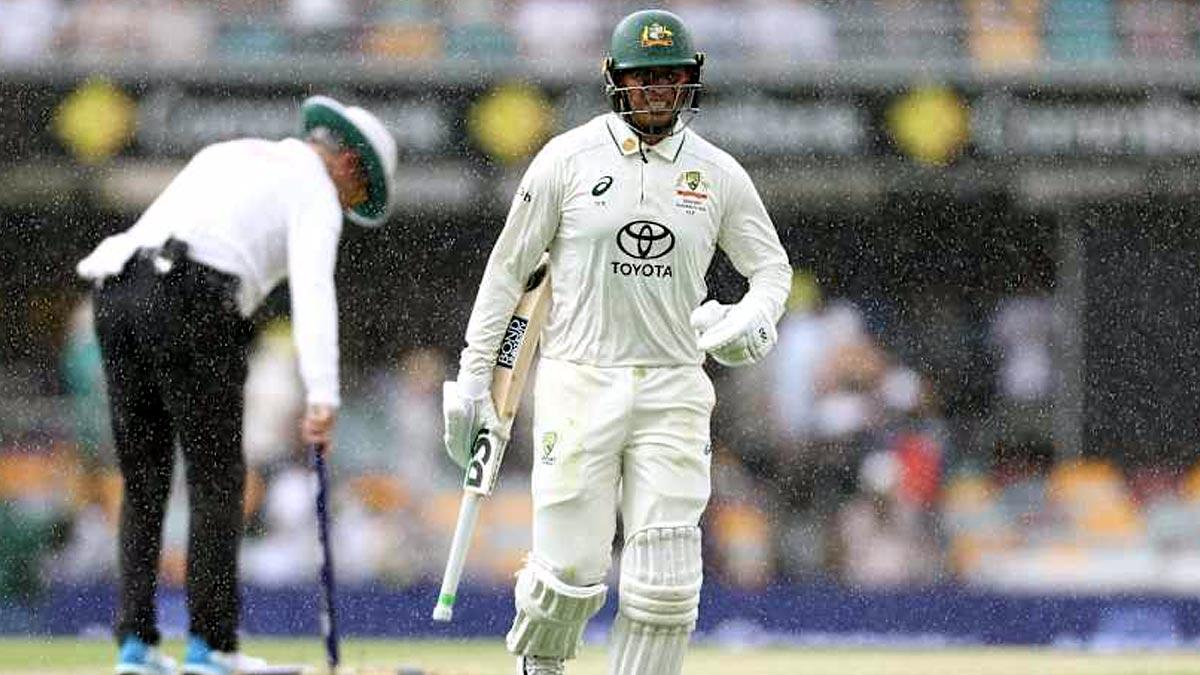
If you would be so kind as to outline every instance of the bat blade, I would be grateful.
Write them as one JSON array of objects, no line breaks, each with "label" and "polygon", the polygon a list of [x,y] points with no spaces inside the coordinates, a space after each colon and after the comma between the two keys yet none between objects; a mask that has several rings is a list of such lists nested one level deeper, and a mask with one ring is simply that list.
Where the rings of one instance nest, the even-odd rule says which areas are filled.
[{"label": "bat blade", "polygon": [[[517,411],[527,374],[532,365],[551,302],[550,279],[547,254],[543,254],[541,261],[527,282],[526,289],[514,310],[497,356],[491,387],[494,405],[503,424],[510,424]],[[465,474],[461,506],[437,601],[432,617],[435,621],[447,622],[452,619],[457,590],[483,498],[491,494],[497,480],[505,446],[494,442],[485,428],[477,436]]]}]

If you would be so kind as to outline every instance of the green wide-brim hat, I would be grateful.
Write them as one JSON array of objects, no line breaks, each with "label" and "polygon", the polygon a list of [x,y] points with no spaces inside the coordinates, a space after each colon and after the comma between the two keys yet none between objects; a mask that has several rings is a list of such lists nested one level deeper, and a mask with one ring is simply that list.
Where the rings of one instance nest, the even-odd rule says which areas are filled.
[{"label": "green wide-brim hat", "polygon": [[357,152],[368,180],[366,201],[346,211],[346,216],[353,222],[362,226],[373,227],[383,224],[390,214],[394,199],[394,178],[397,162],[395,139],[378,118],[360,107],[348,107],[327,96],[312,96],[303,102],[300,109],[302,133],[306,134],[316,127],[325,127],[342,139],[346,146]]}]

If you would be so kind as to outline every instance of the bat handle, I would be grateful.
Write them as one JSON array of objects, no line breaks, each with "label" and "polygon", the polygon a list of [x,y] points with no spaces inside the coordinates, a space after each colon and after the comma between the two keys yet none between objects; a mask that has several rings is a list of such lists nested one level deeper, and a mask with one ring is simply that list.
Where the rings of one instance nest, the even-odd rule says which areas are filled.
[{"label": "bat handle", "polygon": [[318,531],[322,555],[322,565],[319,573],[322,591],[321,628],[325,643],[327,659],[331,672],[337,668],[340,660],[338,635],[336,621],[333,557],[330,542],[328,499],[329,480],[323,450],[318,444],[310,444],[309,449],[317,479],[316,511],[318,522]]},{"label": "bat handle", "polygon": [[481,506],[482,496],[477,493],[468,491],[463,494],[455,530],[436,605],[432,617],[435,621],[448,622],[452,619],[457,590]]}]

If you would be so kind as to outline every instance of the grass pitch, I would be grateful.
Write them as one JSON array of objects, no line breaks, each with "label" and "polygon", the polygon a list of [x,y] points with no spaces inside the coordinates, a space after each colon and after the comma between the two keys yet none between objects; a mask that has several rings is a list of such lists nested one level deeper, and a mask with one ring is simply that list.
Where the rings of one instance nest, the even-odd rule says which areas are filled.
[{"label": "grass pitch", "polygon": [[[762,649],[735,651],[698,646],[689,652],[683,672],[691,675],[1200,675],[1200,654],[1181,652],[1128,652],[1108,654],[1050,650],[1012,649],[952,649],[936,650],[848,649]],[[438,641],[346,640],[342,645],[342,658],[346,671],[364,675],[417,675],[513,675],[513,662],[499,641]],[[116,648],[104,639],[0,639],[0,675],[93,675],[111,672]],[[244,651],[267,658],[273,663],[303,664],[315,675],[326,673],[321,642],[315,638],[284,640],[246,640]],[[605,675],[604,652],[597,646],[585,646],[582,657],[567,668],[570,675]],[[182,652],[181,643],[169,642],[164,649],[177,658]]]}]

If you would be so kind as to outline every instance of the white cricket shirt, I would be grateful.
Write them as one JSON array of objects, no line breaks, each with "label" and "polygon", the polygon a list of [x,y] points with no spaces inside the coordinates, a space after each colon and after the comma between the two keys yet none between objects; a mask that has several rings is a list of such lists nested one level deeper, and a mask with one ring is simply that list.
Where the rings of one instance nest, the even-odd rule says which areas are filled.
[{"label": "white cricket shirt", "polygon": [[281,280],[288,277],[291,297],[293,333],[309,404],[339,405],[338,334],[334,272],[343,216],[336,189],[317,152],[297,138],[278,141],[242,139],[207,146],[192,159],[129,230],[106,239],[76,267],[80,275],[96,281],[118,273],[138,248],[159,246],[171,236],[189,243],[189,259],[240,278],[238,303],[241,315],[249,317]]},{"label": "white cricket shirt", "polygon": [[488,262],[469,322],[459,376],[488,382],[497,349],[525,281],[544,250],[549,249],[553,304],[542,337],[542,353],[547,357],[596,366],[671,366],[703,363],[690,322],[690,314],[708,295],[704,277],[717,247],[724,251],[739,272],[750,280],[745,302],[759,303],[777,320],[790,289],[791,269],[775,229],[750,178],[737,161],[689,129],[647,147],[614,113],[596,118],[549,141],[527,169]]}]

